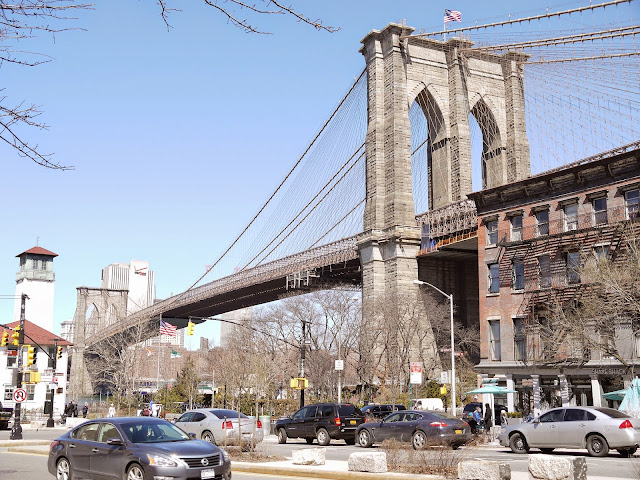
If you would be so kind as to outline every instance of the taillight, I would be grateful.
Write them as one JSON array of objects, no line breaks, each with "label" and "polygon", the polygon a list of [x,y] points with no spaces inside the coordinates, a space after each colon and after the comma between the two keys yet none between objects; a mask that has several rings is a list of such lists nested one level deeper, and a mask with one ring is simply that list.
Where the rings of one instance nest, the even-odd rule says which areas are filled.
[{"label": "taillight", "polygon": [[430,426],[435,427],[446,427],[447,425],[446,423],[437,421],[435,421],[430,423]]},{"label": "taillight", "polygon": [[50,454],[56,446],[62,442],[55,440],[50,443]]},{"label": "taillight", "polygon": [[223,421],[222,425],[222,429],[233,429],[233,425],[231,421],[229,420],[225,421]]},{"label": "taillight", "polygon": [[633,426],[629,419],[626,420],[620,424],[619,429],[632,428],[633,428]]},{"label": "taillight", "polygon": [[335,425],[337,426],[341,426],[341,419],[338,417],[337,416],[334,420]]},{"label": "taillight", "polygon": [[262,428],[262,422],[259,420],[257,420],[257,428]]}]

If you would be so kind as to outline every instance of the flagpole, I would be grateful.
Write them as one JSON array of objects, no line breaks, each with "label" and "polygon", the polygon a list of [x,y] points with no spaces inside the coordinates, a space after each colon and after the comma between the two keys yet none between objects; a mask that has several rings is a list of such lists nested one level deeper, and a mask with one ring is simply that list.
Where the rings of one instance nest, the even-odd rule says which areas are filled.
[{"label": "flagpole", "polygon": [[[160,393],[159,392],[159,386],[160,366],[160,357],[162,334],[160,334],[159,339],[157,357],[158,355],[157,364],[157,369],[156,390],[156,394]],[[160,322],[162,322],[162,312],[160,315]]]},{"label": "flagpole", "polygon": [[446,41],[446,8],[443,15],[443,41],[447,42]]}]

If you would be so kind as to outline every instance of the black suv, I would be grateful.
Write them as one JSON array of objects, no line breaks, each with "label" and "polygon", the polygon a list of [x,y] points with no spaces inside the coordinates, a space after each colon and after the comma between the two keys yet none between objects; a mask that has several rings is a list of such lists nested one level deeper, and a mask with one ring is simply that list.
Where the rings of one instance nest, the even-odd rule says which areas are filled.
[{"label": "black suv", "polygon": [[331,439],[343,439],[349,445],[355,445],[355,429],[364,422],[364,417],[361,411],[355,405],[349,404],[321,403],[309,405],[302,408],[290,417],[281,419],[276,422],[275,429],[279,443],[286,443],[288,437],[295,438],[304,438],[308,444],[312,444],[315,437],[319,445],[327,446]]},{"label": "black suv", "polygon": [[389,404],[371,404],[364,406],[361,410],[365,417],[367,421],[377,421],[381,420],[388,415],[396,411],[403,411],[407,409],[402,405],[396,404],[397,405]]}]

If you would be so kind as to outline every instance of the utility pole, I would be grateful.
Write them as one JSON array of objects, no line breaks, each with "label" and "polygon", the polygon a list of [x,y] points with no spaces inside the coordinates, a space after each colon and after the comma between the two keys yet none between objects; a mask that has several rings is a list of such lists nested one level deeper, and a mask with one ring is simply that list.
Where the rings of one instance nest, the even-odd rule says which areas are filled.
[{"label": "utility pole", "polygon": [[[47,421],[47,427],[50,428],[54,427],[53,410],[54,403],[55,389],[51,387],[50,392],[50,408],[49,417]],[[53,372],[54,378],[57,371],[58,342],[57,336],[54,340],[54,347],[53,368]]]},{"label": "utility pole", "polygon": [[[22,293],[21,300],[20,328],[18,344],[17,372],[16,379],[16,389],[22,387],[22,380],[23,376],[22,369],[23,362],[22,347],[24,343],[24,333],[26,300],[29,298],[25,293]],[[22,428],[20,423],[21,417],[21,402],[16,402],[14,410],[14,424],[11,431],[10,438],[12,440],[22,440]]]},{"label": "utility pole", "polygon": [[[302,334],[301,355],[300,374],[300,378],[305,378],[305,365],[306,343],[306,323],[303,319],[302,324]],[[303,387],[300,391],[300,408],[304,407],[304,401],[305,391]]]}]

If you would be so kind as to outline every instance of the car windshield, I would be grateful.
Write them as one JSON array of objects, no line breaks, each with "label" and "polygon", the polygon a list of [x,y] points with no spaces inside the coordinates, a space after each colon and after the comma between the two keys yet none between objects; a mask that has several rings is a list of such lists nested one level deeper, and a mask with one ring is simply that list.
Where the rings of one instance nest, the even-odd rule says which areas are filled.
[{"label": "car windshield", "polygon": [[338,405],[338,412],[339,416],[363,416],[363,413],[354,405],[348,404],[346,405]]},{"label": "car windshield", "polygon": [[219,418],[228,418],[226,419],[238,418],[239,415],[241,419],[242,418],[248,418],[247,416],[236,411],[225,409],[212,409],[214,410],[210,410],[210,412]]},{"label": "car windshield", "polygon": [[612,418],[633,418],[627,414],[624,413],[614,409],[602,407],[593,408],[593,409],[608,416]]},{"label": "car windshield", "polygon": [[189,440],[189,436],[181,430],[165,420],[160,420],[156,422],[138,422],[134,421],[121,424],[121,426],[129,440],[133,443],[152,443],[171,442]]}]

